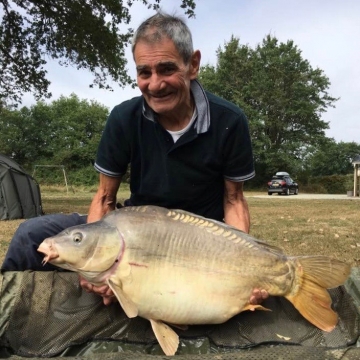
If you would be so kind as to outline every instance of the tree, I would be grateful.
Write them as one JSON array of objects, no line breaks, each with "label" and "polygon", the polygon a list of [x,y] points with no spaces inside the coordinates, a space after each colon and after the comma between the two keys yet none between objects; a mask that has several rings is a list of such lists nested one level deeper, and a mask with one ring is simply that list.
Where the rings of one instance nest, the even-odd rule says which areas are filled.
[{"label": "tree", "polygon": [[46,135],[48,132],[49,121],[48,123],[48,107],[43,103],[38,103],[36,107],[36,111],[41,114],[41,121],[36,121],[34,117],[33,108],[24,107],[19,110],[2,109],[0,116],[0,146],[1,152],[11,157],[25,167],[26,167],[37,159],[49,155],[46,146]]},{"label": "tree", "polygon": [[81,100],[73,93],[69,98],[63,97],[49,104],[40,101],[29,108],[24,107],[19,110],[12,110],[4,109],[0,117],[0,144],[1,152],[13,158],[23,166],[29,168],[36,164],[49,164],[64,165],[71,170],[89,166],[95,157],[97,148],[109,111],[106,107],[94,101]]},{"label": "tree", "polygon": [[51,102],[52,124],[52,142],[53,162],[59,164],[66,164],[68,168],[73,169],[84,167],[90,165],[95,158],[97,149],[109,112],[107,108],[94,101],[81,100],[73,93],[69,98],[61,96],[58,100]]},{"label": "tree", "polygon": [[304,158],[310,146],[314,146],[326,136],[324,130],[328,128],[328,124],[321,119],[321,114],[337,100],[329,95],[327,91],[330,85],[329,80],[320,69],[313,69],[307,60],[303,59],[297,46],[290,40],[286,43],[281,43],[274,37],[268,35],[253,49],[246,45],[241,45],[239,39],[233,36],[223,49],[219,47],[217,54],[217,62],[216,66],[207,65],[202,68],[200,74],[200,79],[207,90],[211,91],[240,106],[245,112],[249,120],[251,134],[253,142],[257,176],[262,182],[278,170],[288,171],[294,174],[302,168]]},{"label": "tree", "polygon": [[[48,89],[50,83],[46,76],[46,71],[44,67],[47,58],[56,59],[62,65],[70,65],[90,70],[94,76],[93,84],[101,88],[112,89],[106,82],[110,78],[121,86],[133,84],[132,79],[128,76],[126,67],[125,50],[133,34],[133,30],[125,27],[129,24],[131,18],[130,9],[135,1],[140,1],[149,8],[158,9],[161,0],[95,0],[81,0],[77,1],[55,0],[0,0],[0,12],[2,19],[0,26],[0,102],[16,103],[20,101],[24,92],[33,92],[36,99],[52,96]],[[181,0],[180,6],[189,17],[194,16],[195,4],[193,0]]]},{"label": "tree", "polygon": [[315,176],[342,175],[351,174],[353,171],[353,167],[352,162],[355,157],[360,154],[360,144],[353,142],[341,142],[337,143],[334,139],[327,139],[326,141],[322,142],[309,159],[308,164],[310,175]]}]

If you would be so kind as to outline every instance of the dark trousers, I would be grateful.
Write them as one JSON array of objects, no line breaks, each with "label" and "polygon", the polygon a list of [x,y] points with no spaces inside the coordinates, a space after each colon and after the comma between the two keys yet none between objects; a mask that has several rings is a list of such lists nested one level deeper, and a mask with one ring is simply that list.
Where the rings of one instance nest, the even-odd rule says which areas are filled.
[{"label": "dark trousers", "polygon": [[45,271],[50,271],[58,268],[50,264],[42,265],[42,262],[44,255],[36,251],[40,244],[45,238],[53,236],[65,229],[69,227],[86,223],[87,215],[83,216],[75,213],[69,215],[61,214],[54,214],[46,215],[30,219],[20,224],[11,241],[1,269],[5,271],[22,271],[26,270]]}]

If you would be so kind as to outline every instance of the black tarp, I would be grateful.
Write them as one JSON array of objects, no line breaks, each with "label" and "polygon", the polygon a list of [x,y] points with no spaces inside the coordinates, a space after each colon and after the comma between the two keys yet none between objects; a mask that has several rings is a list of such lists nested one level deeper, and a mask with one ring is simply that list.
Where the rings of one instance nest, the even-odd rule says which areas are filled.
[{"label": "black tarp", "polygon": [[35,179],[31,176],[18,164],[15,161],[4,155],[0,154],[0,220],[26,219],[42,215],[42,208],[40,191],[39,186]]}]

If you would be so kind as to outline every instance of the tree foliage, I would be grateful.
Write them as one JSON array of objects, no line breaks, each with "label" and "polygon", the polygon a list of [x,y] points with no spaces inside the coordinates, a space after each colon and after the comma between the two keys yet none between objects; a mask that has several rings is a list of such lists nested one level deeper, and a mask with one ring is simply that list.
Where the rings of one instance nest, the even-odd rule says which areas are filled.
[{"label": "tree foliage", "polygon": [[[37,99],[51,96],[48,90],[50,82],[46,77],[45,65],[48,58],[55,59],[62,65],[71,65],[90,70],[94,76],[93,84],[101,88],[111,89],[107,82],[110,78],[122,87],[133,83],[132,79],[128,76],[126,67],[125,50],[133,34],[133,29],[127,27],[131,18],[130,9],[135,2],[139,1],[149,8],[158,9],[161,0],[83,0],[76,1],[58,0],[0,0],[0,12],[2,19],[0,26],[0,103],[4,101],[15,103],[20,102],[23,92],[33,92]],[[195,4],[193,0],[181,0],[180,6],[189,17],[194,16]]]},{"label": "tree foliage", "polygon": [[[48,107],[41,103],[39,103],[36,109],[24,107],[19,110],[12,111],[5,109],[2,110],[0,118],[0,126],[1,130],[0,135],[0,146],[1,152],[13,158],[21,164],[25,165],[34,160],[48,155],[46,144],[47,140],[45,140],[49,125],[48,116],[49,111]],[[39,115],[41,115],[39,122],[38,119]],[[35,110],[37,114],[34,113]]]},{"label": "tree foliage", "polygon": [[[32,171],[35,165],[65,165],[71,185],[96,185],[99,178],[92,165],[95,158],[98,145],[109,111],[106,107],[94,101],[80,100],[74,93],[69,98],[63,96],[49,103],[38,101],[34,106],[17,109],[9,109],[3,108],[0,112],[0,152],[12,158],[28,170]],[[340,142],[336,143],[334,139],[323,138],[318,145],[309,147],[306,156],[302,161],[302,171],[295,174],[302,184],[309,184],[307,180],[317,178],[311,182],[316,185],[325,175],[339,175],[352,173],[352,161],[360,152],[360,144]],[[63,183],[62,173],[51,168],[39,168],[36,173],[36,178],[45,183]],[[336,182],[328,179],[326,187],[322,182],[322,189],[334,189]],[[266,182],[268,178],[261,179]],[[256,186],[256,182],[251,185]]]},{"label": "tree foliage", "polygon": [[325,139],[309,158],[307,166],[311,176],[324,176],[337,174],[338,175],[344,175],[352,173],[353,169],[352,161],[360,154],[360,144],[353,142],[341,142],[337,143],[334,139]]},{"label": "tree foliage", "polygon": [[217,51],[217,66],[206,65],[201,69],[200,78],[206,89],[240,106],[248,116],[253,143],[258,179],[266,178],[277,171],[288,171],[296,174],[302,167],[308,148],[317,144],[319,140],[325,138],[324,130],[328,128],[328,124],[321,119],[321,114],[337,100],[328,94],[329,80],[319,68],[313,69],[308,61],[302,58],[301,52],[292,40],[282,44],[274,37],[268,35],[254,49],[247,45],[240,44],[240,40],[233,36],[224,46]]},{"label": "tree foliage", "polygon": [[109,111],[105,106],[93,101],[81,100],[74,94],[67,98],[63,97],[49,104],[40,101],[29,108],[24,107],[19,110],[4,110],[0,118],[0,144],[1,152],[13,158],[23,166],[30,169],[36,164],[53,165],[64,165],[69,169],[77,169],[91,165],[95,157],[97,148]]}]

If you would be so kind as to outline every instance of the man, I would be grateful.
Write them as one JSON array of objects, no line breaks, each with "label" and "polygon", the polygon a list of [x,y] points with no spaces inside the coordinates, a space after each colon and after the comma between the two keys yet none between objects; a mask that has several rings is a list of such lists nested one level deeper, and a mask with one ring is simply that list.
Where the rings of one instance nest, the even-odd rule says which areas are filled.
[{"label": "man", "polygon": [[[142,95],[116,106],[111,112],[99,145],[95,166],[100,175],[99,188],[90,206],[87,222],[94,222],[116,207],[116,195],[127,167],[131,166],[130,190],[132,195],[125,204],[135,206],[149,204],[186,210],[210,218],[225,222],[249,233],[250,222],[248,206],[243,194],[243,182],[254,177],[252,150],[247,121],[242,111],[236,106],[205,91],[196,79],[199,73],[201,53],[193,50],[191,34],[187,26],[178,18],[161,13],[158,13],[142,23],[134,35],[132,49],[137,72],[137,82]],[[24,241],[26,231],[20,228],[12,240],[3,268],[13,270],[19,254],[14,254]],[[114,298],[108,286],[94,287],[81,278],[80,283],[88,291],[93,291],[102,296],[105,304],[112,302]],[[72,214],[71,220],[65,222],[54,215],[48,223],[58,223],[64,228],[84,222],[84,218]],[[49,236],[49,232],[58,233],[60,229],[43,230],[38,227],[32,241],[33,250],[45,237],[41,232]],[[250,302],[257,303],[268,296],[266,292],[255,289]],[[34,264],[26,264],[25,268],[33,268]],[[31,222],[27,230],[35,228]]]}]

